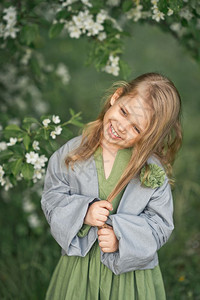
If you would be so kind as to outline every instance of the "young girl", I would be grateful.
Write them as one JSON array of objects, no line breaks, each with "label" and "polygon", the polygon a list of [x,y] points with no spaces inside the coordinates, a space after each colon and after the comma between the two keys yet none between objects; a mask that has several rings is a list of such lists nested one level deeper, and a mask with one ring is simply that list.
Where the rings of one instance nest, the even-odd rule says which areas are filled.
[{"label": "young girl", "polygon": [[180,108],[181,104],[178,91],[170,80],[157,73],[147,73],[128,83],[120,82],[109,95],[97,120],[88,124],[81,135],[69,141],[51,156],[49,161],[42,201],[42,208],[49,224],[53,236],[62,249],[62,255],[54,272],[45,299],[60,300],[146,300],[165,300],[165,291],[158,261],[157,250],[166,243],[173,229],[173,203],[169,181],[173,162],[181,143]]}]

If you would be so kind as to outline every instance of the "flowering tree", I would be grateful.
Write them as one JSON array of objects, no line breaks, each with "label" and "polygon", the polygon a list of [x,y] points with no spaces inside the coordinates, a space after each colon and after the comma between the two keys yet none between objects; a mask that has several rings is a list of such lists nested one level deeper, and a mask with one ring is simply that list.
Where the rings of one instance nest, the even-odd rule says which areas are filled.
[{"label": "flowering tree", "polygon": [[[199,46],[200,16],[200,8],[197,0],[188,1],[172,0],[109,0],[105,1],[93,0],[75,0],[45,1],[37,0],[29,1],[18,0],[14,1],[3,1],[0,5],[1,20],[0,25],[0,59],[2,66],[0,73],[1,98],[2,104],[0,109],[1,125],[1,131],[0,156],[1,160],[0,171],[0,184],[7,190],[15,185],[22,179],[35,182],[42,178],[49,155],[59,146],[54,142],[57,135],[61,135],[68,131],[68,139],[69,133],[68,124],[80,125],[80,115],[71,111],[71,120],[60,125],[60,120],[58,116],[40,117],[40,113],[48,113],[48,107],[43,100],[41,91],[42,87],[50,77],[59,83],[66,85],[70,79],[68,69],[61,61],[57,66],[46,64],[44,56],[40,53],[41,41],[45,38],[43,34],[43,28],[48,29],[48,38],[77,39],[84,37],[90,41],[89,45],[88,64],[94,64],[97,70],[117,76],[121,73],[123,77],[127,75],[128,69],[127,64],[120,59],[123,51],[123,38],[130,34],[127,30],[127,24],[139,22],[143,23],[156,24],[164,30],[170,32],[190,53],[198,62],[200,58]],[[19,124],[9,121],[17,115],[23,119],[28,110],[30,106],[36,118],[26,118]]]}]

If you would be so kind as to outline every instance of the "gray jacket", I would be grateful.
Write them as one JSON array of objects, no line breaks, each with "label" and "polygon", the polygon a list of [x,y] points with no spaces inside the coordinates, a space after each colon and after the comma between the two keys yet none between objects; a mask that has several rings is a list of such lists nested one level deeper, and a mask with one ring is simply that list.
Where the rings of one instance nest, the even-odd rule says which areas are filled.
[{"label": "gray jacket", "polygon": [[[119,241],[119,247],[118,251],[111,253],[105,253],[101,251],[101,262],[117,275],[123,273],[139,269],[153,269],[158,263],[157,250],[166,243],[173,229],[173,201],[170,186],[166,175],[163,186],[154,189],[146,187],[142,187],[140,180],[136,178],[131,180],[125,189],[116,213],[108,217],[107,223],[112,225],[115,233]],[[82,226],[89,204],[96,198],[98,198],[98,181],[97,172],[93,155],[88,161],[75,163],[74,171],[70,168],[66,168],[64,160],[68,152],[80,145],[81,135],[69,141],[53,154],[49,161],[45,181],[44,189],[41,202],[44,213],[51,229],[51,233],[62,249],[62,255],[75,256],[79,256],[83,257],[87,254],[98,237],[97,232],[97,227],[91,227],[87,235],[79,238],[78,233]],[[160,165],[159,161],[152,156],[147,162]]]}]

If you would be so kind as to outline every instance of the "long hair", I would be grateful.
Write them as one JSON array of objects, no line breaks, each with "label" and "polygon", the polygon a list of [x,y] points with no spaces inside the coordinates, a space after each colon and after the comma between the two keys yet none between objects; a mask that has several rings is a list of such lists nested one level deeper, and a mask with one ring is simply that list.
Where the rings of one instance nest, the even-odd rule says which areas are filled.
[{"label": "long hair", "polygon": [[150,171],[146,162],[149,157],[153,155],[157,157],[165,169],[168,176],[170,177],[172,173],[172,167],[177,152],[181,146],[182,136],[180,120],[181,110],[181,98],[175,86],[168,78],[157,73],[146,73],[127,83],[123,81],[115,83],[109,91],[102,109],[96,120],[85,125],[82,134],[82,139],[79,147],[70,153],[68,155],[65,161],[67,167],[72,166],[72,169],[74,162],[86,160],[92,156],[101,143],[103,135],[103,123],[104,115],[111,106],[110,102],[111,98],[116,90],[120,90],[120,97],[127,96],[140,96],[147,103],[150,108],[151,113],[151,117],[148,125],[138,141],[134,145],[130,161],[114,189],[109,195],[107,200],[111,202],[116,196],[129,182],[132,178],[137,176],[144,165],[146,166],[145,177],[146,179]]}]

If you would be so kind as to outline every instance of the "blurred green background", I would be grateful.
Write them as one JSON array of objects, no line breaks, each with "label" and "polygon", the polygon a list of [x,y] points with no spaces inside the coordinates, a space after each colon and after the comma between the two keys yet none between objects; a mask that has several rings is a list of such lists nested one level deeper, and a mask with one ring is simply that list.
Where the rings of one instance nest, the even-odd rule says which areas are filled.
[{"label": "blurred green background", "polygon": [[[199,270],[200,260],[200,220],[199,216],[200,208],[200,187],[199,183],[200,173],[198,165],[200,154],[200,137],[199,133],[200,123],[199,113],[200,109],[200,69],[198,65],[170,34],[165,33],[155,26],[134,24],[132,31],[132,37],[126,38],[123,57],[131,69],[131,73],[127,80],[132,79],[143,73],[155,71],[167,76],[173,81],[180,93],[183,105],[182,120],[184,136],[183,145],[175,164],[176,187],[173,191],[174,199],[174,213],[175,229],[169,241],[159,252],[160,264],[166,288],[167,299],[200,299],[200,274]],[[28,226],[21,202],[21,198],[30,196],[23,191],[11,190],[5,194],[4,201],[0,202],[0,214],[2,257],[0,264],[1,287],[0,294],[0,299],[43,299],[51,276],[60,256],[60,248],[51,236],[48,226],[40,207],[39,198],[36,192],[31,194],[32,199],[38,207],[38,212],[45,227],[43,232],[34,231]],[[44,54],[48,63],[55,63],[64,62],[68,67],[71,78],[69,85],[65,86],[51,85],[47,84],[43,91],[43,98],[49,105],[48,113],[60,116],[63,122],[69,115],[69,108],[73,108],[76,112],[81,111],[84,124],[95,119],[100,109],[101,99],[105,91],[115,81],[123,78],[116,78],[105,73],[98,73],[92,66],[87,67],[84,62],[87,56],[87,40],[81,40],[57,39],[51,40],[46,39],[46,44],[42,45],[40,52]]]}]

